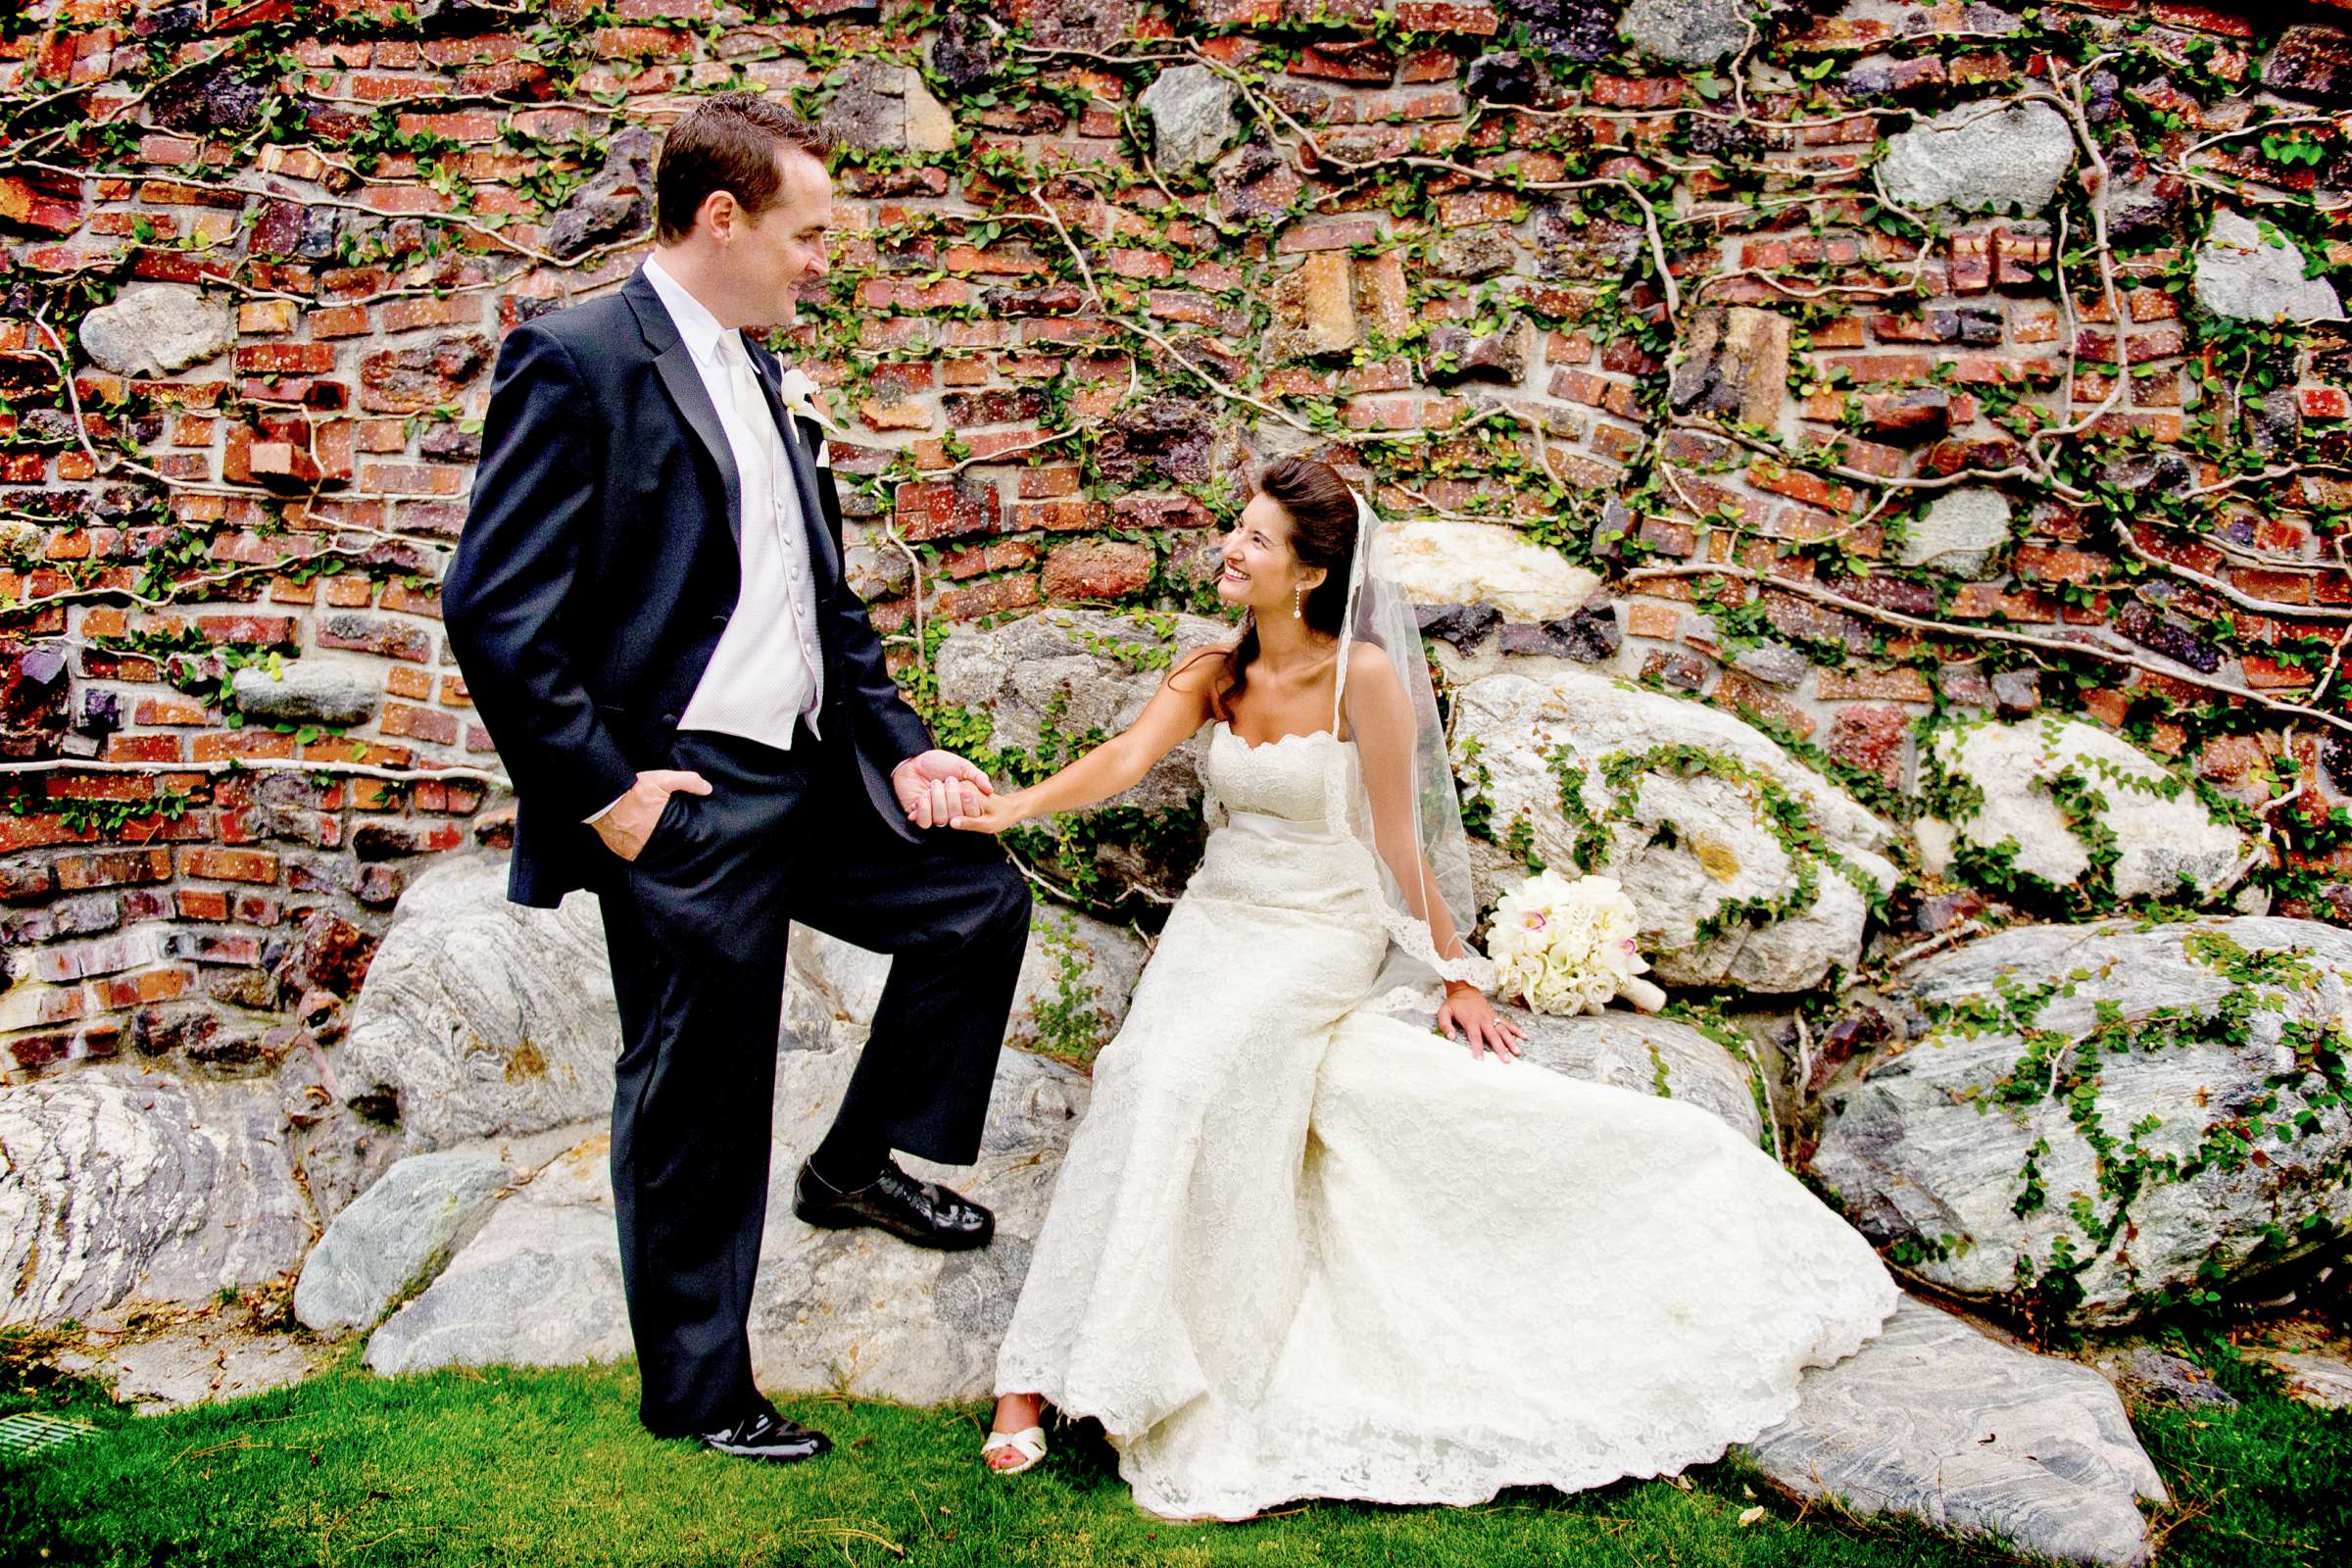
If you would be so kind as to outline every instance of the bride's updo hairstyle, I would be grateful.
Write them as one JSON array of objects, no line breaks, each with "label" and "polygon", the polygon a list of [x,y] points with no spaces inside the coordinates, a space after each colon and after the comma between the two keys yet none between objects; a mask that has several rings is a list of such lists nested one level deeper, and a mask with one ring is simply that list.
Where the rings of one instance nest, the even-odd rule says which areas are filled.
[{"label": "bride's updo hairstyle", "polygon": [[[1358,527],[1355,494],[1331,465],[1293,456],[1272,461],[1255,472],[1251,495],[1264,495],[1280,506],[1290,522],[1289,548],[1302,568],[1324,568],[1326,577],[1305,595],[1301,609],[1303,620],[1312,631],[1337,639],[1343,627]],[[1259,639],[1253,612],[1248,617],[1213,705],[1220,717],[1230,718],[1231,703],[1246,690],[1249,666],[1259,654]]]}]

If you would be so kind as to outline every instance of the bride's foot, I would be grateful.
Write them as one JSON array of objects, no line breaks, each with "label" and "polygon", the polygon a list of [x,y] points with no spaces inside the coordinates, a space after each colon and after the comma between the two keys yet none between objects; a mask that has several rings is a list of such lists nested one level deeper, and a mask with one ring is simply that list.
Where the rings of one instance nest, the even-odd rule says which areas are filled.
[{"label": "bride's foot", "polygon": [[1034,1466],[1045,1454],[1045,1441],[1042,1429],[1042,1398],[1037,1395],[1014,1394],[999,1396],[990,1436],[983,1444],[982,1462],[1002,1474],[1015,1474]]}]

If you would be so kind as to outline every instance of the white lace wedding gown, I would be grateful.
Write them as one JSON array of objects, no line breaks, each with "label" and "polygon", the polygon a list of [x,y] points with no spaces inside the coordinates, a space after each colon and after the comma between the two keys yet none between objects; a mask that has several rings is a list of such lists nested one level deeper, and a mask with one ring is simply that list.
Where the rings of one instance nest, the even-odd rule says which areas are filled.
[{"label": "white lace wedding gown", "polygon": [[1064,1412],[1101,1419],[1140,1505],[1162,1516],[1241,1518],[1301,1496],[1467,1505],[1523,1483],[1576,1490],[1714,1459],[1792,1409],[1800,1369],[1852,1353],[1895,1308],[1898,1291],[1870,1246],[1765,1152],[1699,1107],[1493,1059],[1368,1005],[1389,939],[1362,845],[1330,822],[1336,769],[1355,769],[1354,745],[1323,731],[1251,748],[1219,724],[1206,759],[1212,835],[1137,988],[1125,1027],[1098,1059],[1090,1107],[1070,1146],[999,1362],[999,1392],[1039,1392]]}]

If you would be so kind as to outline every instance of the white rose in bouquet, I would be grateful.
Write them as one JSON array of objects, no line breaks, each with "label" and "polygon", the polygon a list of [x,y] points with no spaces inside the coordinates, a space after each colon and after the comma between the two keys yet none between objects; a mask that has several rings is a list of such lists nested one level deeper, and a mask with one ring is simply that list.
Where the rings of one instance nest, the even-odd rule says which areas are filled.
[{"label": "white rose in bouquet", "polygon": [[1529,877],[1501,900],[1494,914],[1487,945],[1500,993],[1518,995],[1535,1011],[1562,1015],[1600,1010],[1612,997],[1621,995],[1642,1010],[1654,1011],[1664,1004],[1664,992],[1639,976],[1649,967],[1637,949],[1638,915],[1628,896],[1613,877],[1586,875],[1572,882],[1549,870]]}]

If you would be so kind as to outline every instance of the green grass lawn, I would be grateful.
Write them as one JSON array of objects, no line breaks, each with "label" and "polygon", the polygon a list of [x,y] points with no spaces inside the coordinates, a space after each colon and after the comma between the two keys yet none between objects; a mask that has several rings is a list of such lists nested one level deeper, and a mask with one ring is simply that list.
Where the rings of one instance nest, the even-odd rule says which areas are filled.
[{"label": "green grass lawn", "polygon": [[[636,1426],[634,1365],[553,1371],[504,1369],[377,1380],[355,1357],[296,1388],[159,1417],[131,1418],[90,1385],[0,1379],[0,1411],[41,1406],[101,1423],[102,1432],[32,1458],[0,1462],[0,1564],[469,1565],[493,1564],[796,1565],[1394,1564],[1736,1565],[1878,1568],[2003,1561],[1991,1546],[1948,1542],[1915,1526],[1864,1523],[1778,1498],[1735,1461],[1693,1469],[1684,1480],[1628,1482],[1568,1497],[1529,1490],[1469,1510],[1311,1504],[1247,1526],[1171,1526],[1136,1511],[1101,1445],[1065,1444],[1026,1477],[989,1476],[975,1460],[982,1412],[808,1398],[782,1407],[831,1434],[840,1451],[808,1465],[763,1467],[651,1439]],[[2223,1376],[2248,1403],[2216,1415],[2146,1411],[2138,1427],[2178,1499],[2155,1517],[2161,1564],[2333,1565],[2352,1555],[2352,1415],[2312,1411],[2266,1391],[2256,1374],[2230,1365]]]}]

